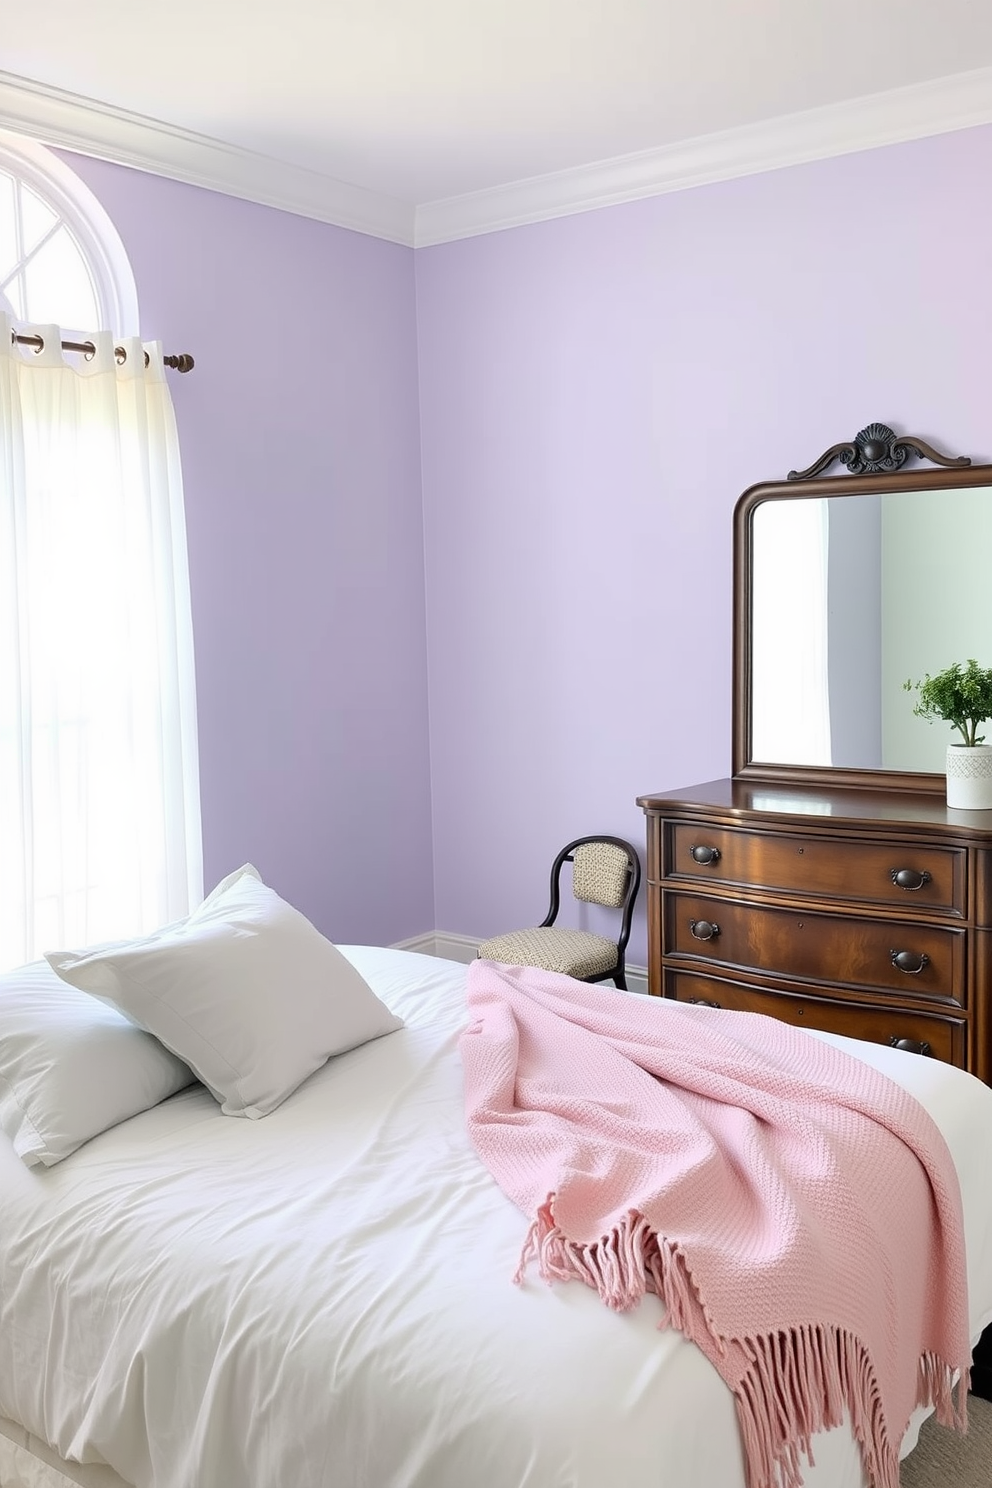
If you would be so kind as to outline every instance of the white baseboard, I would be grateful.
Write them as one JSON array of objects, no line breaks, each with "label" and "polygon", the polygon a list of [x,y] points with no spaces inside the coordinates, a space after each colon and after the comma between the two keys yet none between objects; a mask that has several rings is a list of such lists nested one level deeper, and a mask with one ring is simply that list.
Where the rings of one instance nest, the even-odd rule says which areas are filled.
[{"label": "white baseboard", "polygon": [[436,947],[437,938],[434,932],[427,932],[391,944],[390,948],[432,955],[440,955]]},{"label": "white baseboard", "polygon": [[[475,959],[479,943],[483,937],[473,937],[455,932],[435,931],[421,934],[394,944],[394,948],[426,954],[466,964]],[[629,991],[647,994],[647,968],[628,964],[626,968],[626,978]]]}]

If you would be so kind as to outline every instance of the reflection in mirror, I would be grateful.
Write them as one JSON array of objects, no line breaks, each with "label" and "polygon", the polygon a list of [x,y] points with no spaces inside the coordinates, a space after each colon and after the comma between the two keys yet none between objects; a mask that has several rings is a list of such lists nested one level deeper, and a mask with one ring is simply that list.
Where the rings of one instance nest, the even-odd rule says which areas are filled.
[{"label": "reflection in mirror", "polygon": [[992,599],[988,574],[992,546],[992,489],[971,488],[761,501],[752,512],[751,663],[751,759],[784,764],[941,773],[947,744],[955,741],[949,725],[930,724],[913,716],[914,697],[903,684],[973,657],[983,666],[992,665]]}]

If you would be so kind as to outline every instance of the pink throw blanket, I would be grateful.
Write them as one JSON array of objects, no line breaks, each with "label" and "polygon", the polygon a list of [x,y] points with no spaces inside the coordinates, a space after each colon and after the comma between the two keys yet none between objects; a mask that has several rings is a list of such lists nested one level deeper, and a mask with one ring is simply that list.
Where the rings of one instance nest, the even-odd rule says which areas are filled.
[{"label": "pink throw blanket", "polygon": [[[850,1417],[872,1488],[899,1488],[899,1446],[916,1404],[935,1404],[939,1420],[963,1427],[970,1356],[961,1205],[956,1173],[940,1132],[920,1103],[887,1078],[844,1051],[770,1018],[642,998],[550,973],[477,961],[469,968],[468,1003],[474,1020],[461,1037],[468,1129],[478,1153],[506,1194],[532,1219],[516,1281],[534,1253],[545,1281],[581,1279],[615,1310],[631,1308],[648,1290],[663,1300],[669,1322],[701,1348],[735,1395],[750,1488],[801,1488],[800,1453],[809,1457],[811,1435]],[[962,1372],[956,1413],[952,1393],[953,1372]]]}]

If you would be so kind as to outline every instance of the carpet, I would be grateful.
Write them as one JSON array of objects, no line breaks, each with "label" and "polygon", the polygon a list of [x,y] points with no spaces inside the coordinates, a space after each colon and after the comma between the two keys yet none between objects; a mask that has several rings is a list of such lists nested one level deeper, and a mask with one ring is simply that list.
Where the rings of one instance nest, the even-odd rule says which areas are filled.
[{"label": "carpet", "polygon": [[989,1488],[992,1483],[992,1403],[970,1395],[968,1402],[969,1427],[966,1437],[938,1425],[931,1417],[923,1426],[917,1448],[901,1463],[900,1488]]}]

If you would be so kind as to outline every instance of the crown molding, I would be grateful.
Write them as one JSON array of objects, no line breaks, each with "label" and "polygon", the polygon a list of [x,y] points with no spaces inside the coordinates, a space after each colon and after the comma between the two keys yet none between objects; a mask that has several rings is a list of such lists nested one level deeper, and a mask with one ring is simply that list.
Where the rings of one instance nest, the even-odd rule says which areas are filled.
[{"label": "crown molding", "polygon": [[136,114],[0,71],[0,126],[40,142],[131,167],[408,246],[413,244],[413,209],[409,204],[332,178]]},{"label": "crown molding", "polygon": [[980,125],[992,122],[992,66],[800,112],[581,167],[545,175],[470,194],[417,206],[413,241],[418,248],[533,223],[767,171]]},{"label": "crown molding", "polygon": [[51,146],[61,147],[408,246],[428,246],[799,164],[992,122],[992,71],[989,67],[804,111],[658,148],[414,207],[396,199],[142,116],[0,71],[0,126]]}]

